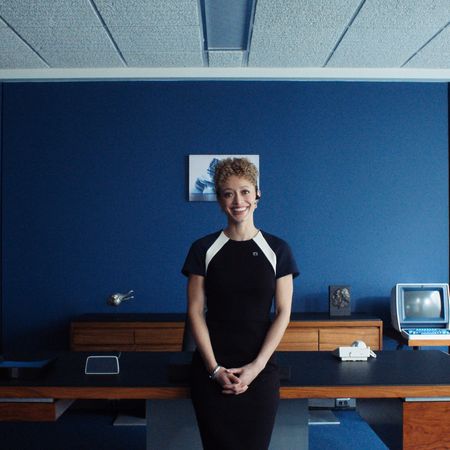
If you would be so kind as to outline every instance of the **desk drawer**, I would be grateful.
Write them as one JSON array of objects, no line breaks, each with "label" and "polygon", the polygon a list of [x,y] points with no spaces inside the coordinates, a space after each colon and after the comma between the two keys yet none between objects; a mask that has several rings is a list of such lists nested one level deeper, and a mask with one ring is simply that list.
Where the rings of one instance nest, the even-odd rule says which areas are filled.
[{"label": "desk drawer", "polygon": [[184,328],[183,326],[178,326],[174,327],[160,327],[141,329],[135,329],[135,342],[137,350],[146,351],[181,351],[183,338]]},{"label": "desk drawer", "polygon": [[356,340],[361,340],[363,341],[374,350],[380,350],[379,339],[379,329],[376,327],[349,327],[347,328],[343,327],[341,328],[337,328],[329,329],[323,328],[319,330],[319,350],[324,351],[330,351],[335,349],[340,346],[349,346]]},{"label": "desk drawer", "polygon": [[84,346],[89,347],[101,346],[102,347],[112,345],[110,346],[123,345],[134,345],[134,331],[131,329],[103,328],[101,329],[79,329],[73,330],[72,339],[72,345],[77,351],[79,346],[80,348]]},{"label": "desk drawer", "polygon": [[318,329],[301,329],[293,327],[288,327],[277,349],[279,351],[316,351],[319,349],[318,340]]}]

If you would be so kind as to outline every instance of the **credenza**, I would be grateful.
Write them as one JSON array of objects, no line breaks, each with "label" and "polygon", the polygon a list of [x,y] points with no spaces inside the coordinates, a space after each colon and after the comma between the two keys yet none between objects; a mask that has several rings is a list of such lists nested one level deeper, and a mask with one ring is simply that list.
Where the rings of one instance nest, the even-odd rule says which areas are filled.
[{"label": "credenza", "polygon": [[[70,345],[71,351],[180,351],[182,347],[183,337],[185,329],[185,314],[155,314],[137,313],[133,314],[115,313],[108,314],[85,314],[71,321]],[[364,314],[353,314],[349,316],[330,317],[328,313],[300,313],[294,312],[291,316],[291,321],[278,348],[279,351],[330,351],[339,346],[351,345],[355,340],[362,340],[374,350],[382,350],[383,323],[381,319]]]}]

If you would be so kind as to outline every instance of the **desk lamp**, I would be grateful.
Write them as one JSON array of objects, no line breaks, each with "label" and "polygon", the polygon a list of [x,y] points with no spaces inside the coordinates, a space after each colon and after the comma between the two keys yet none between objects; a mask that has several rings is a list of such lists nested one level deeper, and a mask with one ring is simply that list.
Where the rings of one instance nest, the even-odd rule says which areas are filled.
[{"label": "desk lamp", "polygon": [[131,290],[129,292],[124,294],[120,293],[115,293],[108,297],[107,304],[113,306],[118,306],[124,301],[130,300],[134,298],[134,292],[135,291]]}]

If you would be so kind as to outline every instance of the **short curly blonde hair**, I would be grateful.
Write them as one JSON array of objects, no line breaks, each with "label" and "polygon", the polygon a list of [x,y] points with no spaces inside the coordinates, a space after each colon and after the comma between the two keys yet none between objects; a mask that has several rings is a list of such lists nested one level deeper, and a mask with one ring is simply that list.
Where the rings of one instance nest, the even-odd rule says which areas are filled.
[{"label": "short curly blonde hair", "polygon": [[258,191],[257,180],[258,182],[258,171],[255,165],[246,158],[226,158],[219,161],[216,166],[214,176],[214,180],[216,195],[218,198],[220,195],[220,188],[230,176],[236,176],[244,178],[251,182],[255,186],[255,190]]}]

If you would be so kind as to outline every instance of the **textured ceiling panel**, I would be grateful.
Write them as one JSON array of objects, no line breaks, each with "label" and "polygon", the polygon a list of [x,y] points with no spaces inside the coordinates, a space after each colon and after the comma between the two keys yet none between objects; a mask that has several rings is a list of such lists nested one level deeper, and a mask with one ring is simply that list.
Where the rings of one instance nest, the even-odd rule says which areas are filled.
[{"label": "textured ceiling panel", "polygon": [[209,51],[208,53],[209,67],[241,67],[243,61],[244,51]]},{"label": "textured ceiling panel", "polygon": [[130,50],[126,57],[129,67],[142,68],[146,67],[153,68],[164,68],[187,67],[198,67],[203,66],[203,60],[199,58],[198,53],[180,52],[181,53],[173,52],[164,52],[156,53]]},{"label": "textured ceiling panel", "polygon": [[334,67],[400,67],[444,26],[450,19],[450,0],[366,0],[359,13],[330,60],[327,66]]},{"label": "textured ceiling panel", "polygon": [[0,69],[7,69],[12,67],[17,68],[42,68],[47,67],[43,60],[36,55],[2,20],[1,19],[0,22]]},{"label": "textured ceiling panel", "polygon": [[[0,0],[0,80],[16,79],[65,78],[164,77],[180,76],[193,77],[269,77],[360,79],[450,80],[450,0],[4,0]],[[254,23],[250,33],[250,47],[248,53],[229,41],[231,30],[246,28],[252,1],[255,1]],[[218,24],[213,19],[206,28],[206,11],[201,15],[201,5],[213,8]],[[217,38],[216,44],[219,48],[210,49],[209,57],[205,52],[204,29],[208,38]],[[247,14],[245,21],[236,14],[245,10]],[[238,42],[248,43],[245,36]],[[141,75],[147,67],[149,75]],[[204,70],[207,65],[213,70]]]},{"label": "textured ceiling panel", "polygon": [[436,68],[445,68],[450,69],[450,25],[449,25],[405,65],[405,67],[414,67],[421,68],[419,67]]},{"label": "textured ceiling panel", "polygon": [[123,64],[109,37],[88,0],[42,0],[31,2],[27,0],[0,0],[0,14],[17,33],[52,67],[119,67]]},{"label": "textured ceiling panel", "polygon": [[203,45],[198,0],[156,0],[152,1],[140,0],[119,0],[115,2],[108,0],[94,0],[97,7],[117,45],[120,49],[128,66],[168,67],[181,66],[203,66]]},{"label": "textured ceiling panel", "polygon": [[103,17],[109,22],[122,25],[124,27],[147,27],[150,23],[154,25],[170,24],[181,26],[188,26],[199,25],[200,19],[198,0],[117,0],[113,1],[109,0],[93,0]]},{"label": "textured ceiling panel", "polygon": [[360,0],[258,0],[256,7],[253,31],[250,49],[249,66],[263,66],[306,67],[315,66],[321,67],[324,63],[360,4]]},{"label": "textured ceiling panel", "polygon": [[201,53],[202,49],[199,45],[199,32],[198,27],[184,27],[176,32],[171,27],[167,26],[154,25],[138,29],[134,27],[120,30],[116,33],[115,29],[112,33],[122,52],[126,56],[129,51],[136,50],[147,53],[170,52],[197,52]]}]

